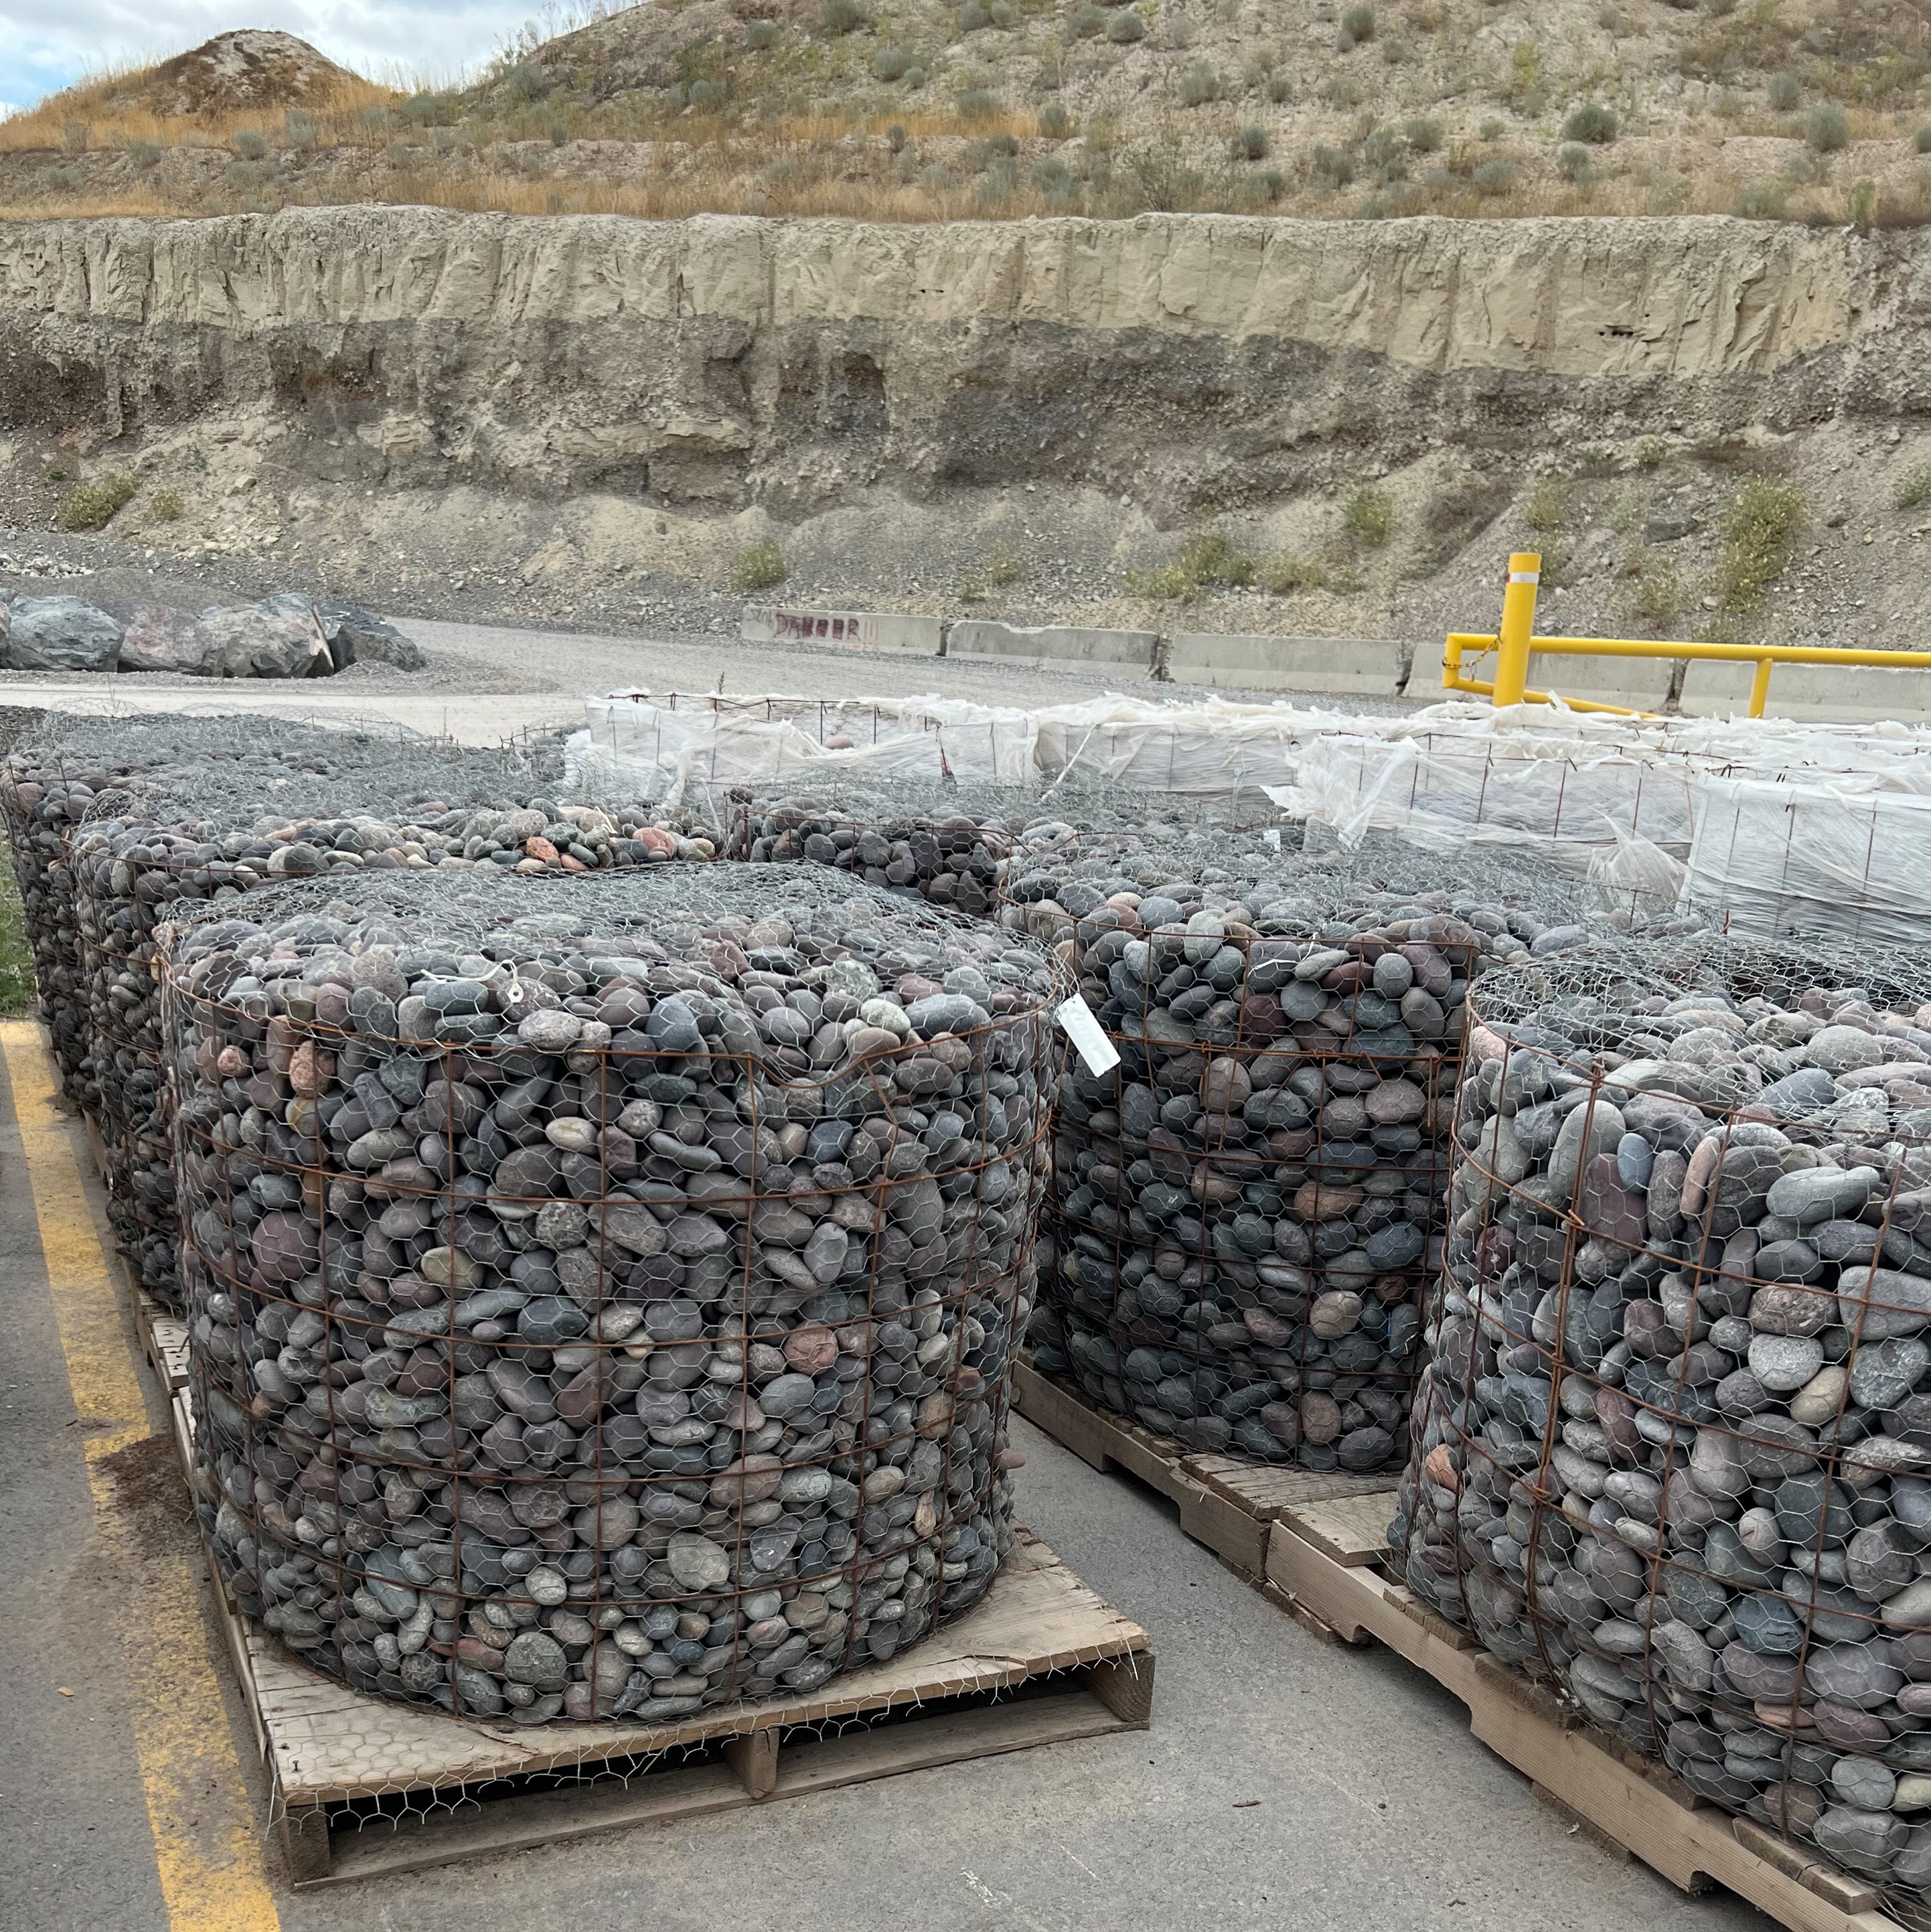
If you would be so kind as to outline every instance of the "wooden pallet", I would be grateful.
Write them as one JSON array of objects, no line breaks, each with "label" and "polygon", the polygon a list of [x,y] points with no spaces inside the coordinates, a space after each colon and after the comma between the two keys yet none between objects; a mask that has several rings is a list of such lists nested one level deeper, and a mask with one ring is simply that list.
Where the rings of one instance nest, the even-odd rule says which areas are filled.
[{"label": "wooden pallet", "polygon": [[1276,1589],[1349,1645],[1375,1639],[1432,1678],[1466,1705],[1474,1736],[1531,1780],[1538,1795],[1612,1848],[1639,1858],[1686,1892],[1724,1886],[1794,1932],[1902,1932],[1873,1888],[1816,1856],[1704,1801],[1657,1761],[1643,1758],[1589,1724],[1581,1712],[1484,1652],[1474,1638],[1444,1621],[1384,1572],[1387,1509],[1372,1514],[1357,1500],[1336,1499],[1294,1508],[1271,1525],[1267,1574]]},{"label": "wooden pallet", "polygon": [[[817,1693],[708,1711],[673,1725],[607,1724],[532,1728],[465,1720],[362,1695],[301,1665],[238,1615],[211,1562],[226,1643],[269,1776],[276,1826],[298,1888],[403,1872],[631,1826],[669,1822],[1033,1746],[1148,1727],[1156,1660],[1148,1634],[1103,1603],[1040,1540],[1024,1531],[982,1601],[955,1622],[888,1663],[845,1674]],[[170,1401],[177,1450],[185,1468],[192,1453],[191,1397],[179,1388]],[[361,1818],[348,1807],[410,1793],[403,1817]],[[583,1783],[518,1790],[516,1782],[562,1771]],[[677,1761],[638,1771],[630,1763],[660,1752]]]},{"label": "wooden pallet", "polygon": [[1099,1471],[1117,1464],[1178,1504],[1183,1532],[1210,1548],[1249,1583],[1264,1587],[1270,1526],[1285,1512],[1319,1501],[1345,1501],[1370,1514],[1378,1507],[1384,1526],[1392,1510],[1396,1475],[1311,1472],[1258,1464],[1217,1454],[1195,1452],[1093,1405],[1083,1394],[1023,1362],[1015,1369],[1015,1404],[1020,1413]]}]

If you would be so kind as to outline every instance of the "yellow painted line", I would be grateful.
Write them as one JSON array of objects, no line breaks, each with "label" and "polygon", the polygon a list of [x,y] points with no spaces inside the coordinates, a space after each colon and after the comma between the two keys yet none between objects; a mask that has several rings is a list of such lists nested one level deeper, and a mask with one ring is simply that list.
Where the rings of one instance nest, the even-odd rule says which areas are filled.
[{"label": "yellow painted line", "polygon": [[279,1916],[268,1887],[240,1761],[230,1732],[193,1573],[184,1557],[136,1547],[117,1496],[109,1457],[152,1435],[130,1346],[66,1124],[55,1108],[52,1068],[31,1022],[0,1022],[0,1052],[4,1052],[72,1400],[83,1428],[85,1462],[100,1534],[115,1546],[131,1582],[121,1604],[133,1732],[162,1891],[172,1932],[279,1932]]}]

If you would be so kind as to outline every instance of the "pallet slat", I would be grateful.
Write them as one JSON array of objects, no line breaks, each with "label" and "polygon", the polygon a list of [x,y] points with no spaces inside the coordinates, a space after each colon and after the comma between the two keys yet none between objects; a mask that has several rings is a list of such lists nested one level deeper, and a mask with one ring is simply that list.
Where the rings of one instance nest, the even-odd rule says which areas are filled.
[{"label": "pallet slat", "polygon": [[[1868,1887],[1696,1798],[1663,1766],[1627,1752],[1536,1686],[1495,1660],[1366,1562],[1348,1562],[1305,1534],[1292,1516],[1272,1526],[1267,1562],[1269,1582],[1351,1644],[1372,1636],[1432,1677],[1468,1706],[1472,1735],[1528,1778],[1554,1802],[1687,1892],[1720,1883],[1794,1932],[1901,1932]],[[1324,1541],[1345,1526],[1315,1508],[1306,1514]]]},{"label": "pallet slat", "polygon": [[[290,1873],[298,1888],[413,1870],[630,1825],[681,1820],[958,1761],[1149,1726],[1156,1664],[1147,1633],[1102,1602],[1042,1542],[1024,1530],[985,1598],[956,1622],[890,1662],[848,1673],[819,1694],[721,1708],[670,1726],[497,1726],[370,1697],[304,1667],[238,1615],[211,1562],[223,1637],[269,1775]],[[450,1804],[433,1796],[547,1771],[595,1771],[606,1763],[715,1744],[717,1761],[635,1772],[624,1780]],[[425,1794],[425,1819],[331,1832],[327,1808],[407,1790]],[[957,1701],[1063,1676],[1067,1688],[1019,1702],[959,1707]],[[169,1403],[175,1447],[185,1473],[192,1457],[190,1392],[179,1388]],[[847,1735],[787,1737],[856,1720]],[[902,1714],[886,1729],[860,1727],[888,1712]]]},{"label": "pallet slat", "polygon": [[1224,1454],[1192,1451],[1118,1416],[1099,1410],[1077,1392],[1022,1361],[1015,1369],[1015,1404],[1024,1416],[1099,1471],[1117,1464],[1178,1504],[1183,1532],[1212,1549],[1250,1583],[1260,1586],[1264,1579],[1269,1526],[1285,1513],[1319,1502],[1350,1503],[1371,1516],[1380,1507],[1383,1526],[1391,1511],[1396,1475],[1309,1471],[1246,1462]]}]

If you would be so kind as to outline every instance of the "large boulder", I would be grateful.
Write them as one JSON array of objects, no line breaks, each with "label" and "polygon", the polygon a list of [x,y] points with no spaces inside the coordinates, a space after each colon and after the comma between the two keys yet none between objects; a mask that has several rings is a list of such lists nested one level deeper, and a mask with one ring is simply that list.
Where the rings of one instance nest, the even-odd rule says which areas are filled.
[{"label": "large boulder", "polygon": [[0,628],[0,668],[20,670],[111,671],[115,666],[122,636],[122,626],[109,614],[70,596],[39,598],[16,596],[10,603],[8,622]]},{"label": "large boulder", "polygon": [[143,603],[133,607],[127,612],[119,656],[119,668],[124,672],[167,672],[192,676],[214,676],[219,669],[219,648],[194,615],[175,608]]},{"label": "large boulder", "polygon": [[331,675],[336,667],[313,605],[304,598],[275,597],[247,607],[211,607],[199,612],[197,622],[213,646],[210,674],[225,677],[301,678]]},{"label": "large boulder", "polygon": [[355,661],[383,662],[406,671],[421,669],[424,661],[420,647],[410,638],[383,620],[354,605],[327,600],[314,606],[332,651],[336,654],[337,670]]}]

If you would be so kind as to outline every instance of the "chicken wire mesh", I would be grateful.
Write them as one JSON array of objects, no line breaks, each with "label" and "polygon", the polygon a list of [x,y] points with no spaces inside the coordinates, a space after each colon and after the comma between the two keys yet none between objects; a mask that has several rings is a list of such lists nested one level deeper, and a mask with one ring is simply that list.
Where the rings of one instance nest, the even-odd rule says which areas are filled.
[{"label": "chicken wire mesh", "polygon": [[196,1415],[196,1505],[235,1603],[313,1666],[379,1695],[524,1724],[619,1718],[664,1722],[722,1702],[814,1689],[857,1662],[886,1658],[982,1595],[1012,1539],[1005,1430],[1012,1339],[1030,1308],[1033,1215],[1043,1187],[1061,970],[1024,942],[821,873],[720,864],[577,882],[391,875],[287,887],[169,926],[160,936]]},{"label": "chicken wire mesh", "polygon": [[1931,1247],[1930,983],[1894,952],[1814,955],[1708,939],[1541,963],[1483,980],[1471,994],[1469,1043],[1457,1107],[1447,1243],[1391,1544],[1414,1589],[1499,1658],[1549,1678],[1629,1747],[1664,1760],[1699,1796],[1826,1854],[1923,1923],[1931,1858]]},{"label": "chicken wire mesh", "polygon": [[269,722],[171,718],[73,729],[11,762],[7,791],[22,822],[14,851],[46,860],[22,873],[34,893],[34,932],[43,1006],[70,1095],[94,1119],[100,1136],[111,1223],[145,1290],[169,1309],[178,1308],[172,1175],[161,1094],[161,1062],[151,935],[159,908],[175,896],[222,901],[273,879],[360,871],[498,864],[523,873],[592,871],[712,855],[715,844],[698,830],[667,829],[654,807],[600,808],[559,802],[539,790],[559,762],[541,745],[481,750],[394,732],[329,730]]},{"label": "chicken wire mesh", "polygon": [[[1114,836],[1099,840],[1099,864],[1025,874],[1018,914],[1064,952],[1120,1064],[1068,1066],[1058,1093],[1051,1237],[1033,1334],[1036,1364],[1107,1408],[1194,1448],[1317,1469],[1374,1470],[1403,1454],[1425,1280],[1438,1259],[1446,1125],[1461,1054],[1462,1009],[1474,973],[1496,956],[1580,940],[1580,926],[1546,925],[1544,914],[1566,909],[1561,880],[1477,863],[1493,898],[1388,890],[1381,878],[1241,845],[1212,834],[1227,865],[1200,866],[1194,839],[1157,859],[1129,840],[1137,869],[1108,872],[1120,852]],[[1389,874],[1415,862],[1392,849],[1375,855]]]}]

